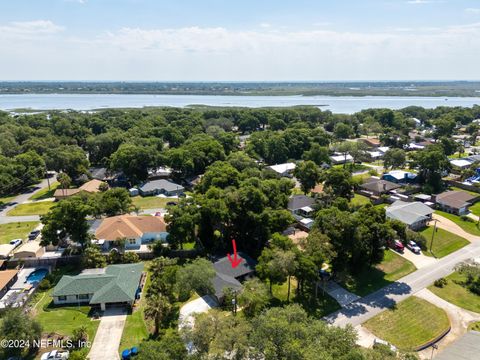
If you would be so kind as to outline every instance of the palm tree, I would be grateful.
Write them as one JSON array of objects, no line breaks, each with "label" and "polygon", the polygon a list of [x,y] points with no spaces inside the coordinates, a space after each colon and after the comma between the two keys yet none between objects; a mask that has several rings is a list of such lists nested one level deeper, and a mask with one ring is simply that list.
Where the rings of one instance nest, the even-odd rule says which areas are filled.
[{"label": "palm tree", "polygon": [[57,179],[60,183],[63,190],[62,192],[64,197],[65,195],[65,191],[70,185],[72,181],[70,177],[65,173],[61,172],[57,177]]},{"label": "palm tree", "polygon": [[145,310],[145,315],[150,318],[154,320],[154,334],[158,335],[161,324],[169,315],[172,309],[172,306],[169,301],[168,298],[160,294],[155,294],[147,299],[147,304]]}]

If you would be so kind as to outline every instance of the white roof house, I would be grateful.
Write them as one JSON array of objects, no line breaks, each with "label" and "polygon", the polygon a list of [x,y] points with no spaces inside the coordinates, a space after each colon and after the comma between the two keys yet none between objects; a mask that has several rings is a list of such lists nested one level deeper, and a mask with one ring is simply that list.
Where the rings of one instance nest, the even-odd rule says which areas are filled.
[{"label": "white roof house", "polygon": [[431,218],[433,211],[433,209],[423,203],[419,202],[406,202],[399,200],[397,200],[390,206],[385,209],[387,218],[392,219],[398,220],[402,222],[408,226],[413,229],[418,229],[426,225]]},{"label": "white roof house", "polygon": [[269,166],[270,169],[278,173],[279,174],[284,176],[291,173],[296,168],[296,164],[294,163],[283,163],[285,164],[280,164]]},{"label": "white roof house", "polygon": [[411,173],[406,171],[400,170],[393,170],[389,172],[384,175],[388,175],[399,181],[406,179],[406,178],[413,179],[416,177],[416,174]]},{"label": "white roof house", "polygon": [[415,143],[411,143],[407,145],[407,148],[410,150],[421,150],[425,148],[425,146],[416,144]]},{"label": "white roof house", "polygon": [[390,151],[390,147],[386,146],[382,147],[377,148],[377,150],[383,153],[386,153],[389,149]]},{"label": "white roof house", "polygon": [[470,161],[466,159],[452,159],[454,160],[450,160],[451,165],[462,169],[467,168],[471,166],[473,162]]},{"label": "white roof house", "polygon": [[349,154],[345,155],[336,155],[330,156],[330,158],[333,164],[341,164],[354,161],[353,160],[353,157]]},{"label": "white roof house", "polygon": [[380,158],[384,156],[384,153],[380,151],[370,151],[368,152],[372,159],[376,159]]}]

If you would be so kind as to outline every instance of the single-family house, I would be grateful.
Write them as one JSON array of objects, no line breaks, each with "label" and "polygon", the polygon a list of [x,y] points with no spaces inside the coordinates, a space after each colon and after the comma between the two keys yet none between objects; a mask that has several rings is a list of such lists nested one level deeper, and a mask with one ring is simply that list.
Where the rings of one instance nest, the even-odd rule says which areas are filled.
[{"label": "single-family house", "polygon": [[454,214],[459,215],[463,215],[468,213],[468,208],[478,199],[479,195],[473,195],[467,192],[463,191],[446,191],[442,193],[435,196],[435,200],[437,208],[443,211]]},{"label": "single-family house", "polygon": [[19,249],[15,252],[13,257],[16,259],[33,258],[38,258],[42,257],[45,253],[45,247],[41,246],[40,241],[34,240],[33,241],[29,241],[18,248]]},{"label": "single-family house", "polygon": [[393,182],[374,177],[369,177],[363,184],[359,185],[362,190],[362,194],[366,195],[375,196],[379,196],[390,193],[393,190],[400,188],[401,186]]},{"label": "single-family house", "polygon": [[96,179],[92,179],[84,184],[78,188],[64,189],[60,188],[60,187],[56,189],[53,196],[54,196],[56,200],[60,200],[71,196],[76,195],[82,192],[93,193],[99,192],[101,187],[104,182]]},{"label": "single-family house", "polygon": [[64,275],[55,287],[52,294],[54,305],[75,305],[86,304],[94,306],[100,306],[101,310],[105,310],[109,306],[116,306],[121,305],[128,306],[132,306],[138,297],[142,289],[143,263],[138,263],[134,264],[128,264],[110,265],[105,268],[99,269],[87,269],[78,275],[74,276]]},{"label": "single-family house", "polygon": [[473,162],[467,159],[452,159],[451,158],[450,163],[454,169],[461,170],[463,170],[469,168],[473,163]]},{"label": "single-family house", "polygon": [[148,179],[152,179],[150,180],[157,179],[168,178],[171,176],[172,172],[171,168],[161,166],[163,167],[160,167],[148,169]]},{"label": "single-family house", "polygon": [[296,167],[296,165],[297,164],[289,162],[291,163],[286,163],[273,165],[268,167],[268,168],[272,170],[281,176],[286,177],[291,177]]},{"label": "single-family house", "polygon": [[379,139],[373,138],[362,138],[358,140],[362,142],[371,148],[378,148],[381,144]]},{"label": "single-family house", "polygon": [[142,185],[139,189],[140,194],[143,196],[161,195],[170,196],[178,196],[183,194],[185,189],[182,185],[173,182],[169,180],[163,179],[158,179],[156,180],[148,181]]},{"label": "single-family house", "polygon": [[382,179],[385,180],[395,183],[400,184],[405,184],[412,183],[416,182],[417,176],[416,174],[409,172],[401,170],[393,170],[389,172],[382,175]]},{"label": "single-family house", "polygon": [[329,157],[333,165],[337,165],[342,164],[349,163],[353,162],[353,157],[349,154],[345,155],[334,155]]},{"label": "single-family house", "polygon": [[241,283],[254,275],[257,262],[243,252],[238,252],[237,256],[241,261],[239,265],[233,268],[227,256],[218,258],[214,261],[213,266],[216,272],[216,276],[213,280],[213,285],[217,299],[222,300],[225,288],[229,288],[233,290],[240,290],[242,286]]},{"label": "single-family house", "polygon": [[293,214],[298,215],[304,217],[308,217],[313,216],[314,212],[313,206],[315,203],[315,199],[305,195],[295,195],[290,197],[288,203],[287,207],[289,211]]},{"label": "single-family house", "polygon": [[399,200],[397,200],[390,206],[385,209],[386,213],[386,217],[390,219],[398,220],[407,225],[410,229],[414,230],[418,230],[423,228],[427,226],[428,222],[432,219],[433,209],[429,207],[423,203],[419,202],[406,202]]},{"label": "single-family house", "polygon": [[18,270],[4,270],[0,271],[0,299],[5,295],[13,284],[17,281],[18,277]]},{"label": "single-family house", "polygon": [[95,230],[95,238],[102,241],[103,249],[105,250],[115,247],[119,240],[126,239],[125,249],[139,249],[142,244],[147,244],[158,240],[165,241],[168,234],[166,231],[166,224],[161,216],[145,216],[123,215],[105,218]]},{"label": "single-family house", "polygon": [[126,182],[126,176],[121,172],[112,171],[104,167],[93,167],[88,170],[90,174],[91,179],[93,179],[108,183],[110,186],[117,185],[117,186]]}]

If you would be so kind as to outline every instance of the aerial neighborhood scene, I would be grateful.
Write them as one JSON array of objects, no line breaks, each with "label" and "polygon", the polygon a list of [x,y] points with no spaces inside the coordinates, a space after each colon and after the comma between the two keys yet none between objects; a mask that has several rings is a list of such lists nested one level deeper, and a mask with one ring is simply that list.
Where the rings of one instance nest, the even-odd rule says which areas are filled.
[{"label": "aerial neighborhood scene", "polygon": [[349,360],[480,359],[480,4],[476,0],[254,1],[55,0],[0,2],[0,46],[5,49],[0,61],[0,360]]}]

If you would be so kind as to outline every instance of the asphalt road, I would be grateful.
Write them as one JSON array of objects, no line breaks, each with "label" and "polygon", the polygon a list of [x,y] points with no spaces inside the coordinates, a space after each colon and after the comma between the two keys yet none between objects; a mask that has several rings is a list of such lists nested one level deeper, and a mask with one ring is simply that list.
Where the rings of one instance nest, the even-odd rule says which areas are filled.
[{"label": "asphalt road", "polygon": [[340,310],[325,317],[326,321],[333,325],[344,327],[349,324],[356,326],[361,324],[388,308],[393,307],[396,303],[401,301],[432,284],[436,280],[452,273],[456,265],[461,262],[473,258],[480,258],[480,238],[476,238],[476,241],[457,251],[441,259],[434,263],[416,271],[383,288],[352,303]]}]

